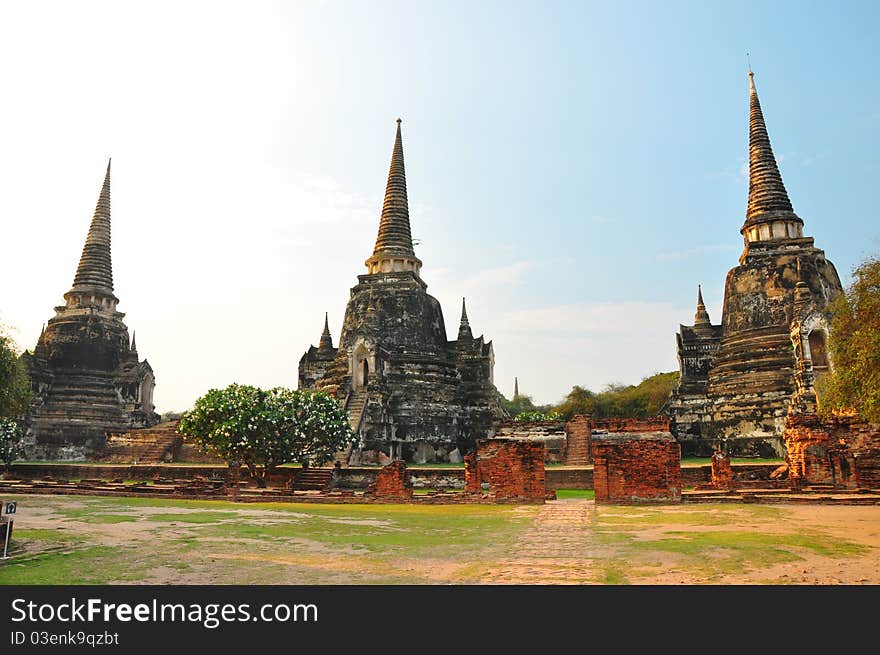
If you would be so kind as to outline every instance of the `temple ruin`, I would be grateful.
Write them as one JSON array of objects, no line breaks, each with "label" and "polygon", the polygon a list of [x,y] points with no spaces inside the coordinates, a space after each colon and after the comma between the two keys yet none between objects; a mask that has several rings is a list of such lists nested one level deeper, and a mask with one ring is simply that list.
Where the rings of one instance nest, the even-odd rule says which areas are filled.
[{"label": "temple ruin", "polygon": [[712,325],[699,290],[694,325],[682,325],[676,337],[681,379],[666,408],[684,455],[710,456],[719,444],[732,455],[777,457],[785,453],[782,438],[787,413],[796,393],[811,390],[816,376],[828,370],[831,364],[827,352],[828,326],[827,305],[842,288],[837,271],[810,237],[803,236],[803,221],[793,210],[772,150],[753,78],[750,70],[749,169],[749,190],[746,219],[740,231],[746,244],[737,266],[729,271],[726,281],[721,325]]},{"label": "temple ruin", "polygon": [[28,458],[53,460],[86,459],[101,451],[106,443],[108,433],[155,425],[160,420],[151,401],[156,378],[147,360],[140,360],[134,338],[129,339],[128,329],[122,320],[125,314],[117,311],[118,298],[114,295],[111,254],[110,167],[109,162],[104,181],[71,289],[64,294],[65,304],[55,308],[55,314],[44,328],[33,351],[22,355],[30,376],[34,395],[27,419],[28,430],[25,446]]},{"label": "temple ruin", "polygon": [[411,231],[400,123],[399,119],[378,232],[372,255],[366,260],[367,274],[358,276],[358,284],[351,289],[338,347],[334,347],[326,318],[318,347],[311,346],[299,362],[299,388],[322,390],[333,394],[348,411],[352,428],[361,436],[360,447],[347,455],[351,464],[378,462],[380,453],[391,459],[461,462],[463,455],[473,449],[478,438],[491,436],[494,421],[505,418],[493,380],[494,358],[492,343],[473,336],[463,300],[457,339],[448,340],[440,303],[426,292],[427,284],[420,278],[421,260],[415,255]]}]

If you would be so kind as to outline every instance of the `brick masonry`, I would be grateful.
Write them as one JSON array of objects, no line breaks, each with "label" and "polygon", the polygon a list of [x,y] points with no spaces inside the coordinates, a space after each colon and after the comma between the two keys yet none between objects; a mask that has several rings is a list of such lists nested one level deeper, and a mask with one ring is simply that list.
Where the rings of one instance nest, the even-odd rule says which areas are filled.
[{"label": "brick masonry", "polygon": [[637,418],[616,418],[592,419],[592,431],[606,431],[610,433],[636,433],[659,432],[669,432],[670,428],[670,417],[660,416],[655,417]]},{"label": "brick masonry", "polygon": [[735,489],[735,480],[730,457],[725,453],[719,451],[714,454],[711,460],[711,486],[716,489],[731,490]]},{"label": "brick masonry", "polygon": [[[465,491],[472,494],[481,494],[486,491],[497,499],[519,499],[543,502],[547,496],[544,464],[545,450],[544,443],[499,439],[478,440],[476,451],[465,456]],[[488,485],[488,490],[483,489],[484,482]]]},{"label": "brick masonry", "polygon": [[378,473],[374,481],[370,484],[365,492],[365,496],[380,499],[408,499],[413,497],[413,486],[404,461],[397,460],[382,468]]},{"label": "brick masonry", "polygon": [[633,504],[638,503],[681,503],[681,489],[680,446],[668,431],[636,434],[619,433],[593,434],[592,453],[594,464],[594,477],[595,499],[597,503]]},{"label": "brick masonry", "polygon": [[811,485],[830,485],[837,489],[880,488],[880,425],[867,423],[852,415],[837,416],[825,421],[813,414],[788,414],[784,436],[786,444],[790,486],[795,490]]}]

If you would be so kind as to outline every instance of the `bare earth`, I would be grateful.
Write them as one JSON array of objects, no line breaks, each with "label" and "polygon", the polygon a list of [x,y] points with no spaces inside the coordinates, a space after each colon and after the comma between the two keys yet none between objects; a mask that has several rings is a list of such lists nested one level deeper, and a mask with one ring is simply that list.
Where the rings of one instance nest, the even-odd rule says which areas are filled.
[{"label": "bare earth", "polygon": [[[234,505],[229,503],[124,505],[110,500],[55,496],[22,496],[16,528],[18,553],[0,568],[0,583],[105,582],[123,584],[376,584],[806,584],[811,585],[880,584],[880,506],[730,504],[620,507],[595,505],[591,499],[556,500],[541,506],[377,506]],[[69,573],[94,577],[74,580]]]},{"label": "bare earth", "polygon": [[[643,574],[630,570],[627,582],[639,584],[698,584],[722,582],[726,584],[759,584],[773,582],[788,584],[830,585],[845,584],[880,584],[880,506],[785,505],[772,521],[756,521],[745,509],[738,529],[752,528],[765,534],[820,533],[865,546],[865,554],[856,557],[830,558],[806,549],[798,551],[799,560],[725,574],[723,580],[709,579],[699,573],[682,570],[675,554],[651,553],[653,560],[650,572]],[[591,500],[563,500],[548,503],[541,508],[530,529],[525,531],[513,550],[516,554],[510,559],[499,563],[479,579],[481,583],[534,584],[574,584],[595,582],[595,562],[605,555],[612,556],[613,548],[597,543],[593,531],[582,529],[596,523],[597,514],[607,513],[613,516],[624,510],[629,517],[637,517],[640,508],[597,507]],[[637,527],[633,532],[636,540],[661,537],[667,533],[686,529],[690,533],[730,530],[731,525],[695,525],[691,522],[676,524],[676,515],[702,511],[699,505],[644,507],[645,514],[662,511],[667,519],[663,526]],[[736,515],[736,508],[727,511]]]}]

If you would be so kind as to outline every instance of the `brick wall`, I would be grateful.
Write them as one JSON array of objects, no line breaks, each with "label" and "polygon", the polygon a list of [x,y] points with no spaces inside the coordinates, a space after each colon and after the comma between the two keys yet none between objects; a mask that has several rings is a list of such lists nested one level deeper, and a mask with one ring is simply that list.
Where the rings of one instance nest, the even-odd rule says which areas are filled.
[{"label": "brick wall", "polygon": [[594,477],[595,499],[597,503],[618,503],[681,502],[680,447],[669,432],[649,434],[634,434],[618,433],[603,435],[593,435],[592,452],[594,464]]},{"label": "brick wall", "polygon": [[564,461],[566,465],[584,466],[592,463],[591,450],[591,441],[592,423],[590,415],[578,415],[571,418],[565,425],[566,440],[565,457]]},{"label": "brick wall", "polygon": [[669,417],[659,416],[654,417],[638,418],[614,418],[592,419],[592,429],[598,431],[606,431],[610,433],[633,433],[666,432],[670,432],[670,421]]},{"label": "brick wall", "polygon": [[545,461],[549,463],[564,462],[567,442],[566,424],[558,421],[543,421],[521,422],[508,421],[499,424],[496,428],[495,439],[513,439],[540,442],[545,446]]},{"label": "brick wall", "polygon": [[784,436],[789,467],[789,480],[793,489],[799,489],[806,485],[831,485],[837,489],[880,488],[880,425],[866,423],[853,415],[837,416],[824,421],[815,415],[801,414],[790,414],[786,419]]},{"label": "brick wall", "polygon": [[382,468],[378,473],[374,481],[370,484],[365,492],[366,496],[377,498],[408,499],[413,497],[413,487],[404,461],[397,460]]},{"label": "brick wall", "polygon": [[538,442],[490,439],[478,441],[476,451],[465,456],[465,492],[476,494],[483,493],[482,483],[488,483],[488,493],[499,499],[514,498],[531,500],[543,502],[547,496],[544,467],[545,451],[544,445]]},{"label": "brick wall", "polygon": [[733,471],[730,458],[726,453],[716,452],[711,459],[711,484],[715,489],[732,490],[735,488]]}]

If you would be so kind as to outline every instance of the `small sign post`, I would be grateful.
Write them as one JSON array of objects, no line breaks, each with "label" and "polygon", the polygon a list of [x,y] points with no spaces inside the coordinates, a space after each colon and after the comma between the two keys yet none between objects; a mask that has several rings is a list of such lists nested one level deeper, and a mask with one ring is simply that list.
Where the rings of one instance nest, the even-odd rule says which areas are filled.
[{"label": "small sign post", "polygon": [[[8,547],[13,524],[13,522],[9,515],[15,514],[17,509],[17,503],[12,501],[5,503],[5,511],[7,518],[5,525],[5,533],[3,553],[2,560],[8,559]],[[0,503],[0,507],[2,507],[2,503]]]}]

